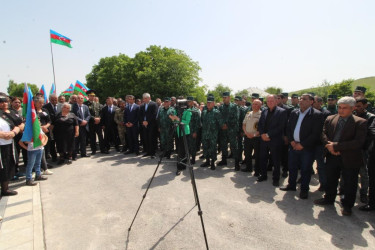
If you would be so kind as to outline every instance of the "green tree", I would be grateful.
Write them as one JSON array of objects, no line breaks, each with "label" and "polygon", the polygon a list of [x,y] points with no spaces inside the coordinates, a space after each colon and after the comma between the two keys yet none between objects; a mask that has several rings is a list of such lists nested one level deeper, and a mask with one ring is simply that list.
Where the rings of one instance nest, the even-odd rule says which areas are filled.
[{"label": "green tree", "polygon": [[[9,84],[7,90],[9,96],[18,97],[23,97],[24,89],[24,83],[20,83],[18,84],[14,81],[13,80],[9,80]],[[37,93],[39,89],[35,84],[33,84],[27,83],[27,84],[30,88],[33,94]]]},{"label": "green tree", "polygon": [[225,92],[230,92],[232,91],[229,86],[223,85],[222,83],[218,83],[213,90],[207,91],[210,93],[214,95],[215,101],[216,102],[221,102],[222,100],[222,93]]},{"label": "green tree", "polygon": [[337,95],[338,99],[345,96],[352,96],[353,92],[352,88],[352,84],[354,81],[354,79],[346,79],[348,80],[343,80],[342,82],[332,85],[329,90],[330,94],[334,94]]},{"label": "green tree", "polygon": [[239,96],[243,97],[244,96],[248,97],[249,95],[249,91],[246,89],[242,89],[244,90],[238,91],[235,93],[235,96]]},{"label": "green tree", "polygon": [[192,61],[190,57],[180,50],[152,45],[144,51],[137,53],[134,58],[121,54],[118,56],[114,56],[101,59],[98,65],[94,65],[92,70],[86,77],[88,87],[97,90],[100,98],[102,99],[108,96],[122,97],[128,93],[140,98],[143,93],[147,92],[151,94],[152,98],[181,95],[186,96],[192,94],[202,94],[203,89],[199,89],[198,85],[200,80],[199,75],[200,68],[197,62]]},{"label": "green tree", "polygon": [[264,91],[270,94],[278,94],[282,93],[282,88],[280,88],[273,86],[269,86],[271,87],[267,87]]}]

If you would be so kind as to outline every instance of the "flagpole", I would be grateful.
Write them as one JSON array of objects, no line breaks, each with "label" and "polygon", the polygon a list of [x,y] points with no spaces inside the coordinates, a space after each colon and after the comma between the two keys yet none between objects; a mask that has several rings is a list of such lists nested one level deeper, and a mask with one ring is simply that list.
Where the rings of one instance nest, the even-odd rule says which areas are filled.
[{"label": "flagpole", "polygon": [[51,50],[52,62],[53,72],[54,82],[56,90],[56,94],[57,92],[57,87],[55,77],[54,62],[53,53],[52,46],[52,42],[50,41]]}]

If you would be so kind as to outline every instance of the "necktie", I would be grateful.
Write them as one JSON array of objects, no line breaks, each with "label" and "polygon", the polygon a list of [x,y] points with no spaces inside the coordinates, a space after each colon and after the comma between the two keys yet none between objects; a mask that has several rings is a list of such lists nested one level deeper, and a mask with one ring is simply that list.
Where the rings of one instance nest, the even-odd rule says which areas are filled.
[{"label": "necktie", "polygon": [[132,111],[133,105],[133,103],[130,108],[130,111]]},{"label": "necktie", "polygon": [[109,107],[109,113],[112,113],[112,109],[113,108]]},{"label": "necktie", "polygon": [[54,110],[56,114],[57,112],[57,105],[54,105]]},{"label": "necktie", "polygon": [[340,139],[344,125],[345,125],[345,120],[341,118],[340,117],[336,126],[335,134],[334,135],[333,142],[338,142]]},{"label": "necktie", "polygon": [[83,109],[82,106],[79,106],[79,108],[82,119],[84,119]]}]

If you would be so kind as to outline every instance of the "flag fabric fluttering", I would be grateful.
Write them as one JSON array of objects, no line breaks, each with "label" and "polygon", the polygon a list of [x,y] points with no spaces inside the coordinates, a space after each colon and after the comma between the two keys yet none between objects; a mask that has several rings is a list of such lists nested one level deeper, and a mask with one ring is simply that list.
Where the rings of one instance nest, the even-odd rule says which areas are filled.
[{"label": "flag fabric fluttering", "polygon": [[69,96],[73,94],[74,90],[74,88],[73,84],[70,84],[69,88],[62,92],[63,95],[69,95]]},{"label": "flag fabric fluttering", "polygon": [[22,104],[22,116],[25,117],[26,117],[27,112],[28,98],[29,89],[26,83],[24,83],[24,90]]},{"label": "flag fabric fluttering", "polygon": [[44,101],[45,104],[48,103],[48,99],[47,95],[44,85],[44,83],[39,91],[42,95],[43,93]]},{"label": "flag fabric fluttering", "polygon": [[88,97],[86,93],[90,89],[85,86],[84,84],[77,80],[74,88],[74,93],[78,93],[76,94],[84,96],[85,99],[88,99]]},{"label": "flag fabric fluttering", "polygon": [[69,47],[70,48],[72,48],[71,44],[70,44],[72,40],[71,39],[60,34],[52,30],[50,30],[50,36],[51,42],[57,44]]},{"label": "flag fabric fluttering", "polygon": [[48,95],[56,94],[56,88],[55,83],[52,83],[51,90],[50,89],[50,94]]},{"label": "flag fabric fluttering", "polygon": [[32,94],[30,88],[28,91],[28,101],[26,119],[25,127],[21,141],[32,142],[33,142],[34,149],[35,148],[42,145],[42,138],[41,129],[39,121],[35,108]]}]

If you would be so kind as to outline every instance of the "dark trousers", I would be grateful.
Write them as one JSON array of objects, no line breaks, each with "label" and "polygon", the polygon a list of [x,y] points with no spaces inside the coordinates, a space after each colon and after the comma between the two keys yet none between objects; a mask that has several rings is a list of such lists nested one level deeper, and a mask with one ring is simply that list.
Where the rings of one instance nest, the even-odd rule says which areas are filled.
[{"label": "dark trousers", "polygon": [[288,160],[288,156],[289,156],[288,152],[289,148],[289,145],[287,145],[283,144],[281,147],[281,162],[282,170],[283,172],[287,172],[289,167]]},{"label": "dark trousers", "polygon": [[144,145],[144,150],[147,154],[151,155],[155,155],[155,153],[157,145],[156,130],[156,126],[152,124],[148,124],[147,128],[143,126],[142,131],[143,131]]},{"label": "dark trousers", "polygon": [[270,142],[265,142],[261,140],[260,145],[260,161],[261,175],[265,177],[267,177],[267,170],[268,156],[269,152],[270,152],[272,160],[274,166],[273,173],[273,180],[278,181],[280,178],[280,156],[281,146],[277,145],[270,144]]},{"label": "dark trousers", "polygon": [[375,207],[375,150],[372,151],[374,152],[369,153],[369,156],[367,164],[368,169],[369,183],[369,205],[373,207]]},{"label": "dark trousers", "polygon": [[289,174],[288,185],[293,188],[295,188],[298,174],[298,169],[300,169],[301,173],[301,190],[304,191],[308,191],[309,189],[309,184],[311,179],[312,163],[313,165],[315,151],[314,149],[310,150],[306,149],[300,150],[294,150],[290,145],[289,152]]},{"label": "dark trousers", "polygon": [[244,151],[245,157],[246,169],[251,170],[253,170],[253,166],[252,162],[253,158],[252,155],[252,151],[254,151],[254,156],[255,162],[254,169],[255,173],[259,174],[260,172],[260,163],[259,165],[260,158],[259,150],[260,152],[260,137],[249,138],[245,137],[244,144]]},{"label": "dark trousers", "polygon": [[115,125],[111,126],[105,126],[104,133],[104,149],[106,150],[110,150],[110,146],[112,142],[114,144],[116,149],[119,149],[120,140],[119,139],[117,127],[118,126]]},{"label": "dark trousers", "polygon": [[325,199],[332,202],[335,200],[337,193],[338,180],[339,180],[341,174],[344,181],[344,198],[342,201],[343,206],[348,208],[352,208],[355,202],[358,182],[359,167],[353,168],[344,168],[344,165],[341,156],[335,156],[328,154],[326,158],[326,167],[327,181]]},{"label": "dark trousers", "polygon": [[126,130],[126,136],[128,141],[127,143],[129,150],[129,151],[137,153],[139,152],[139,145],[138,136],[139,132],[138,131],[138,127],[134,126],[132,127],[127,127]]},{"label": "dark trousers", "polygon": [[79,136],[75,138],[75,148],[74,155],[75,157],[78,153],[78,150],[80,150],[81,157],[82,155],[86,155],[86,132],[87,134],[86,127],[84,126],[79,126]]},{"label": "dark trousers", "polygon": [[90,147],[92,152],[96,152],[97,150],[96,140],[96,136],[98,137],[99,143],[100,151],[104,151],[104,142],[102,129],[100,125],[101,124],[94,124],[92,121],[89,125],[89,129]]},{"label": "dark trousers", "polygon": [[45,154],[48,155],[50,154],[52,157],[53,158],[57,158],[56,143],[56,141],[55,140],[51,138],[50,134],[52,133],[50,132],[51,133],[47,133],[48,139],[47,145],[45,147]]}]

